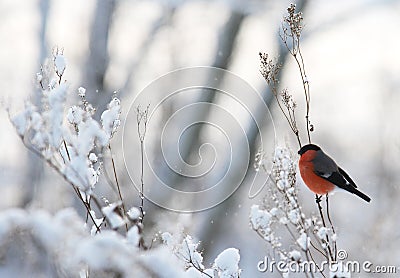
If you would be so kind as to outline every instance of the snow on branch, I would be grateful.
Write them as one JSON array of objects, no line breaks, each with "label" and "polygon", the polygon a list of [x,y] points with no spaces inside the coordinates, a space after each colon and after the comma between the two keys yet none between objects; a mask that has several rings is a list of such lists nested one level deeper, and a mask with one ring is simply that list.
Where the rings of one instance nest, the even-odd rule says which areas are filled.
[{"label": "snow on branch", "polygon": [[[296,182],[296,165],[291,152],[285,147],[276,147],[272,167],[269,180],[268,193],[262,205],[252,205],[250,213],[250,226],[264,241],[268,243],[271,249],[271,259],[286,262],[288,266],[293,261],[299,264],[312,261],[318,265],[315,260],[320,259],[329,261],[329,255],[328,248],[335,243],[337,236],[332,229],[324,227],[321,218],[315,214],[307,215],[300,204],[298,196],[298,188]],[[265,164],[265,159],[262,154],[258,154],[257,168],[266,169]]]},{"label": "snow on branch", "polygon": [[[97,110],[86,100],[87,90],[81,87],[75,92],[80,100],[67,107],[67,101],[70,94],[69,85],[64,79],[67,63],[62,50],[56,49],[53,53],[53,57],[45,62],[35,77],[40,93],[40,106],[26,101],[23,111],[13,115],[9,112],[10,119],[25,146],[37,155],[59,174],[71,186],[86,210],[86,223],[71,209],[62,210],[52,215],[46,211],[11,209],[0,213],[0,250],[4,250],[2,261],[2,273],[9,277],[43,276],[50,277],[78,277],[123,277],[239,277],[241,271],[239,267],[240,254],[237,249],[229,248],[222,252],[208,270],[203,263],[203,257],[198,248],[199,244],[188,235],[180,241],[173,240],[173,235],[166,233],[162,236],[165,244],[152,245],[149,249],[144,243],[143,234],[143,166],[141,171],[142,177],[141,205],[126,210],[119,184],[114,161],[111,154],[114,176],[119,196],[96,196],[96,186],[101,176],[105,151],[112,152],[110,141],[121,126],[121,102],[114,94],[106,110],[102,112],[100,122],[93,117]],[[147,126],[148,107],[144,110],[138,109],[138,133],[141,144],[142,161],[144,153],[143,144]],[[88,226],[88,220],[92,222],[93,226]]]}]

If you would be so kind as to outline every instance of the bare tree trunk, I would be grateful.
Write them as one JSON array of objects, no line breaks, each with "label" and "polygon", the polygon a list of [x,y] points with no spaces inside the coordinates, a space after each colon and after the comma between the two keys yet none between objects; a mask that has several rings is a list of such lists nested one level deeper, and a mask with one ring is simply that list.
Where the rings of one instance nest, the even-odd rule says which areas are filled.
[{"label": "bare tree trunk", "polygon": [[109,33],[116,4],[116,0],[98,0],[97,3],[92,26],[89,47],[89,55],[86,64],[86,69],[82,83],[91,93],[87,94],[88,99],[98,111],[103,111],[110,99],[107,94],[106,89],[104,86],[104,78],[109,64],[108,43]]},{"label": "bare tree trunk", "polygon": [[[229,19],[222,30],[221,30],[217,49],[213,64],[210,66],[218,68],[228,69],[231,58],[231,54],[233,53],[236,39],[242,23],[245,17],[243,13],[239,11],[233,11]],[[192,146],[197,146],[199,143],[199,139],[203,124],[192,127],[196,130],[192,133],[193,135],[185,142],[183,142],[182,151],[183,149],[182,156],[186,162],[193,151],[194,153]],[[197,100],[197,102],[215,103],[216,94],[212,93],[209,93],[204,95],[204,96]],[[195,119],[206,119],[208,114],[209,114],[209,110],[203,110],[201,114],[195,116]],[[223,81],[223,76],[219,77],[219,82]],[[214,76],[210,76],[209,79],[214,79]],[[212,84],[217,85],[214,81]]]},{"label": "bare tree trunk", "polygon": [[138,54],[134,60],[133,60],[129,66],[127,77],[121,90],[120,98],[122,97],[127,93],[131,91],[132,87],[132,80],[144,57],[146,57],[151,46],[159,31],[162,27],[169,26],[174,15],[175,11],[175,7],[171,6],[165,5],[164,10],[161,16],[153,23],[148,35],[140,47]]},{"label": "bare tree trunk", "polygon": [[[249,190],[241,185],[233,195],[217,207],[210,210],[209,211],[207,219],[213,219],[218,220],[213,222],[213,225],[206,224],[197,226],[201,227],[199,236],[199,238],[203,243],[203,247],[206,253],[212,252],[211,242],[219,242],[219,237],[224,237],[226,229],[231,225],[233,216],[227,217],[225,216],[233,207],[237,207],[240,198],[247,198],[247,194],[243,192]],[[256,142],[259,131],[259,127],[255,125],[251,125],[249,130],[247,132],[248,141],[250,146],[250,163],[254,160],[255,154],[257,151],[257,146]],[[260,103],[260,108],[255,111],[264,112],[261,108],[265,105],[269,107],[274,104],[273,103],[274,98],[269,88],[267,86],[265,90],[262,94],[262,97],[265,103],[265,104]],[[284,65],[289,57],[287,48],[281,42],[279,50],[276,56],[278,57],[278,63]],[[297,6],[300,11],[304,11],[308,0],[302,0],[297,2]],[[260,114],[255,114],[257,121],[262,124],[261,128],[266,128],[265,124],[270,124],[263,122],[264,116]],[[279,73],[278,80],[280,80],[283,73],[283,68]],[[248,180],[248,174],[242,183],[245,184]]]},{"label": "bare tree trunk", "polygon": [[[230,61],[231,55],[234,49],[236,39],[242,23],[245,17],[243,13],[239,11],[233,11],[229,19],[221,30],[217,48],[215,55],[213,64],[210,66],[226,69],[228,68]],[[180,153],[184,161],[188,161],[193,151],[193,146],[197,146],[199,143],[199,136],[201,132],[201,125],[196,125],[191,127],[192,131],[190,134],[180,146]],[[170,170],[166,163],[161,166],[159,171],[165,174],[164,178],[164,182],[170,185],[174,185],[174,188],[181,186],[185,181],[180,179],[178,175],[168,174]],[[216,94],[207,92],[195,101],[198,102],[204,102],[213,103],[215,100]],[[158,214],[161,208],[151,205],[147,205],[146,212],[151,215]],[[208,110],[202,110],[199,114],[193,115],[193,120],[203,119],[207,119],[209,112]],[[214,82],[210,82],[217,87],[219,82],[223,81],[223,76],[219,76],[218,81],[213,81],[216,76],[209,76],[208,79]],[[164,200],[174,201],[174,196],[163,196]],[[151,230],[153,223],[146,223],[146,228]],[[180,161],[177,157],[176,163],[180,165]],[[166,110],[167,114],[171,111]],[[167,118],[171,115],[167,115],[165,116]],[[176,142],[171,142],[172,144],[176,144]],[[186,200],[186,201],[190,202],[190,200]]]},{"label": "bare tree trunk", "polygon": [[[234,48],[237,35],[245,15],[239,11],[233,11],[229,19],[221,30],[217,48],[212,66],[225,69],[229,67],[230,58]],[[180,153],[184,161],[188,161],[193,150],[193,146],[197,146],[199,143],[199,135],[201,132],[201,125],[196,125],[191,127],[190,136],[187,136],[180,146]],[[179,175],[170,174],[170,169],[166,163],[161,166],[159,172],[165,173],[164,182],[170,185],[174,185],[174,189],[180,186],[186,181],[181,179]],[[214,93],[207,92],[195,101],[197,102],[205,102],[212,103],[216,97]],[[206,119],[209,112],[208,110],[202,110],[199,114],[193,115],[193,120]],[[148,214],[154,214],[159,208],[151,205],[148,209]],[[166,200],[170,200],[170,203],[174,201],[173,196],[162,196]],[[217,86],[216,82],[220,82],[223,80],[223,76],[219,76],[219,80],[211,83]],[[181,162],[177,157],[176,163],[178,166]],[[214,76],[209,76],[208,80],[214,80]],[[176,144],[176,142],[171,142],[172,144]],[[169,117],[169,114],[164,117]]]},{"label": "bare tree trunk", "polygon": [[[27,166],[24,184],[23,196],[21,202],[21,207],[28,207],[34,198],[35,192],[36,187],[39,186],[42,178],[44,167],[43,161],[31,152],[27,152]],[[38,64],[39,65],[44,62],[48,55],[48,44],[46,38],[46,32],[48,20],[49,6],[49,0],[42,0],[39,2],[40,18],[41,20],[39,38],[40,46],[40,50]],[[39,89],[34,89],[37,91],[32,95],[34,96],[33,100],[35,105],[41,109],[41,96],[40,98],[41,90]]]}]

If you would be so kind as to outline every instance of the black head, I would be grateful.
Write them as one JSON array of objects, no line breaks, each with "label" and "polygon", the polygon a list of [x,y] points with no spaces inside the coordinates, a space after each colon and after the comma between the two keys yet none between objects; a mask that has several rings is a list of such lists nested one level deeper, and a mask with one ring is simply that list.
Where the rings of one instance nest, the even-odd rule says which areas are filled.
[{"label": "black head", "polygon": [[309,150],[312,150],[317,151],[322,149],[318,146],[313,144],[308,144],[301,147],[301,148],[298,152],[299,155],[301,155],[305,153],[305,152]]}]

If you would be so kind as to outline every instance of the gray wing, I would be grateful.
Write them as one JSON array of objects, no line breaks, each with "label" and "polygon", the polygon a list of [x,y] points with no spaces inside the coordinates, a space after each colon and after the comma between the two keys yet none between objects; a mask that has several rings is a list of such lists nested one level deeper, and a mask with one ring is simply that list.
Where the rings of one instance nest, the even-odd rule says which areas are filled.
[{"label": "gray wing", "polygon": [[319,151],[318,151],[313,161],[314,165],[314,172],[320,176],[324,178],[328,178],[330,176],[334,173],[339,171],[338,167],[332,158],[331,158],[327,155],[321,150]]},{"label": "gray wing", "polygon": [[334,160],[324,153],[323,154],[322,150],[318,152],[313,161],[314,163],[314,172],[321,177],[327,180],[341,188],[351,192],[353,192],[355,187],[355,183],[351,179],[348,174],[343,171],[342,169],[338,167]]},{"label": "gray wing", "polygon": [[366,195],[355,188],[357,187],[355,183],[345,171],[336,165],[336,163],[328,156],[321,151],[319,151],[313,161],[314,163],[314,171],[316,174],[341,188],[355,194],[363,199],[368,202],[372,199]]}]

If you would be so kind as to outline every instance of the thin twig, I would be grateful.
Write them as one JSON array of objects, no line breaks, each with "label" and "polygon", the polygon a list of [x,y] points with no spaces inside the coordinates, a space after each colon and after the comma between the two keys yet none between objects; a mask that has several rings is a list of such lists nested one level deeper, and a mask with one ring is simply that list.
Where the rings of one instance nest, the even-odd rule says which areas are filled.
[{"label": "thin twig", "polygon": [[188,254],[189,254],[189,258],[186,258],[187,262],[188,263],[190,264],[197,270],[202,274],[206,275],[208,277],[212,278],[214,277],[204,272],[204,269],[199,265],[194,263],[192,258],[190,249],[186,239],[184,239],[184,241],[186,245]]},{"label": "thin twig", "polygon": [[[329,207],[328,194],[326,194],[326,207],[327,215],[329,222],[330,223],[333,234],[336,234],[335,229],[332,223],[329,210]],[[334,261],[338,260],[337,259],[337,248],[336,239],[334,242]]]},{"label": "thin twig", "polygon": [[140,222],[142,225],[143,223],[145,214],[144,209],[144,197],[145,199],[144,192],[144,142],[147,130],[148,116],[149,106],[151,105],[148,105],[145,110],[141,110],[140,106],[137,107],[137,130],[140,142],[141,164],[141,171],[140,182],[141,182],[139,195],[140,197],[140,204],[139,208],[141,213]]},{"label": "thin twig", "polygon": [[144,219],[144,214],[145,216],[144,209],[144,141],[141,140],[140,144],[141,160],[141,178],[140,176],[141,182],[141,188],[140,197],[141,205],[140,203],[141,217],[140,222],[143,223]]},{"label": "thin twig", "polygon": [[305,117],[306,121],[306,125],[308,140],[309,143],[311,143],[310,126],[309,114],[310,110],[310,94],[309,83],[307,79],[306,78],[306,74],[305,72],[303,59],[299,47],[299,56],[301,56],[301,61],[299,60],[297,55],[292,56],[295,58],[295,59],[300,71],[302,82],[304,92],[306,101],[306,115]]},{"label": "thin twig", "polygon": [[[326,277],[323,272],[320,268],[318,264],[316,262],[315,265],[320,273],[321,273],[322,276],[326,278]],[[311,252],[309,251],[310,256],[313,262],[315,262],[314,258],[313,257]],[[314,274],[312,271],[311,273],[314,278]]]},{"label": "thin twig", "polygon": [[[306,251],[304,251],[306,256],[307,261],[310,261],[309,253],[311,257],[311,260],[315,262],[311,255],[311,251],[310,253],[309,249]],[[314,278],[314,274],[313,271],[310,271],[312,278]],[[306,272],[304,272],[306,276],[307,277],[308,277],[308,273]]]},{"label": "thin twig", "polygon": [[[80,200],[84,203],[85,207],[87,206],[89,208],[86,212],[86,221],[87,223],[89,216],[94,222],[94,219],[91,214],[90,211],[91,209],[89,200],[84,200],[78,187],[74,186],[73,187],[75,192]],[[63,138],[63,143],[68,159],[69,163],[71,161],[71,157],[65,140]],[[61,156],[65,164],[64,156],[62,154]],[[99,231],[98,229],[97,232]]]},{"label": "thin twig", "polygon": [[66,141],[64,139],[63,141],[64,147],[69,161],[71,161],[71,159],[68,148],[67,147]]},{"label": "thin twig", "polygon": [[[121,203],[121,205],[123,212],[124,216],[126,215],[126,211],[123,199],[121,192],[119,183],[116,170],[115,164],[111,147],[111,144],[109,144],[108,147],[110,152],[112,165],[113,169],[114,176],[118,192]],[[126,222],[125,225],[126,231],[128,231],[128,225]]]},{"label": "thin twig", "polygon": [[20,135],[20,137],[25,147],[36,155],[43,160],[60,175],[62,176],[64,180],[68,182],[73,188],[79,199],[81,200],[85,207],[87,212],[93,223],[96,228],[96,232],[101,232],[100,228],[97,224],[90,212],[90,208],[89,204],[86,203],[78,188],[74,183],[69,180],[65,173],[61,172],[59,168],[48,158],[45,158],[42,153],[37,150],[33,147],[32,147],[25,142],[25,137]]},{"label": "thin twig", "polygon": [[[320,205],[321,200],[321,196],[316,195],[316,201],[319,211],[324,228],[328,229],[327,228],[326,223],[325,224],[325,219],[323,213],[321,203]],[[326,235],[326,242],[329,255],[329,256],[332,261],[334,260],[333,254],[330,245],[330,243],[328,235]]]}]

